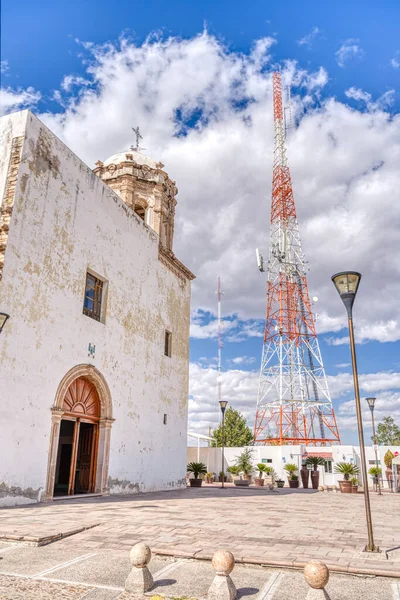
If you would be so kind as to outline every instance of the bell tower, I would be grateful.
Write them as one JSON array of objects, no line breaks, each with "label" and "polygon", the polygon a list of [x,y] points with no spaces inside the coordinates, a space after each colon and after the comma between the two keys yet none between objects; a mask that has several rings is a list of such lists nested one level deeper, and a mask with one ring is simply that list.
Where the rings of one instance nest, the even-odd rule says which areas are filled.
[{"label": "bell tower", "polygon": [[160,246],[172,253],[174,230],[174,223],[177,189],[175,181],[171,180],[168,175],[163,169],[164,165],[143,154],[139,148],[132,147],[128,151],[115,154],[109,158],[105,162],[97,161],[94,173],[116,192],[126,204],[132,208],[139,217],[159,235]]}]

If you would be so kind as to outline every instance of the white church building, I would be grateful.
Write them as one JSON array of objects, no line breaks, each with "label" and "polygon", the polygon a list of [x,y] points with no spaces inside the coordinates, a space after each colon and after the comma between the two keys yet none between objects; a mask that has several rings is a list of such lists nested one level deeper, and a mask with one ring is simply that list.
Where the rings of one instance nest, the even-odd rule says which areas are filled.
[{"label": "white church building", "polygon": [[177,188],[160,163],[153,160],[136,148],[114,155],[90,169],[32,113],[24,110],[1,118],[0,136],[0,314],[9,315],[0,334],[0,502],[2,506],[52,500],[57,497],[80,494],[134,493],[185,487],[189,348],[190,291],[193,274],[178,260],[173,251],[174,222]]}]

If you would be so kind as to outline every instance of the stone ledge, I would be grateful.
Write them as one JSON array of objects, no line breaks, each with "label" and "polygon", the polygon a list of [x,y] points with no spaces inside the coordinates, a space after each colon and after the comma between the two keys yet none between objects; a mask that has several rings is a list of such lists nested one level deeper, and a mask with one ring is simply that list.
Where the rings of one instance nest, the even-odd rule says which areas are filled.
[{"label": "stone ledge", "polygon": [[99,526],[102,523],[96,523],[91,525],[73,529],[47,536],[41,536],[23,535],[0,533],[0,542],[17,542],[24,543],[24,545],[36,546],[43,546],[65,538]]}]

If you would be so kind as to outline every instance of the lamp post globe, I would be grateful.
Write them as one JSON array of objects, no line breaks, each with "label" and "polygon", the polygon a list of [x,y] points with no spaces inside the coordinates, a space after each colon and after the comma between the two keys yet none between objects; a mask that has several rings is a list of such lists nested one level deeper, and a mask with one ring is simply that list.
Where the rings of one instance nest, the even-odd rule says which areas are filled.
[{"label": "lamp post globe", "polygon": [[332,281],[344,304],[347,312],[350,342],[355,398],[358,431],[360,446],[361,463],[363,482],[365,507],[368,535],[368,543],[365,548],[365,551],[372,552],[379,552],[379,550],[375,545],[373,535],[372,521],[368,483],[368,478],[366,460],[361,406],[359,389],[357,365],[353,323],[352,309],[362,276],[359,272],[353,271],[344,271],[335,274],[331,277]]}]

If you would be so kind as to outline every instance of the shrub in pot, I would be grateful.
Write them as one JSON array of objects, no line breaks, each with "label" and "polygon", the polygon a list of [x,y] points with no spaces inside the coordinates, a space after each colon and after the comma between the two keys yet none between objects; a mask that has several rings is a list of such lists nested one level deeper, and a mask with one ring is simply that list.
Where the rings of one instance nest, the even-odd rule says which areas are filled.
[{"label": "shrub in pot", "polygon": [[212,472],[207,472],[206,475],[206,482],[209,483],[213,483],[214,481],[214,473]]},{"label": "shrub in pot", "polygon": [[374,466],[376,467],[371,467],[368,472],[372,477],[373,481],[373,485],[378,486],[379,479],[381,476],[382,472],[381,468]]},{"label": "shrub in pot", "polygon": [[260,487],[264,486],[263,472],[264,474],[266,470],[266,465],[263,463],[259,463],[257,464],[257,468],[259,475],[254,479],[255,485],[256,487]]},{"label": "shrub in pot", "polygon": [[276,483],[278,488],[283,488],[284,486],[284,482],[285,484],[284,480],[278,479],[275,480]]},{"label": "shrub in pot", "polygon": [[226,479],[226,475],[225,472],[221,471],[219,473],[219,482],[223,482],[224,481],[225,483]]},{"label": "shrub in pot", "polygon": [[228,467],[227,471],[230,473],[232,481],[239,475],[239,468],[235,465],[231,465],[233,466]]},{"label": "shrub in pot", "polygon": [[198,476],[207,474],[207,468],[205,464],[200,462],[192,462],[187,465],[187,472],[193,474],[194,478],[189,479],[190,485],[192,487],[201,487],[202,483],[202,479]]},{"label": "shrub in pot", "polygon": [[240,474],[241,473],[243,477],[250,481],[252,473],[254,469],[252,462],[252,458],[253,450],[252,448],[245,448],[241,454],[237,457],[236,464],[238,468]]},{"label": "shrub in pot", "polygon": [[357,478],[355,477],[354,477],[350,479],[350,482],[352,486],[351,491],[353,493],[357,493],[358,489],[359,482]]},{"label": "shrub in pot", "polygon": [[264,479],[265,485],[266,483],[271,484],[273,484],[275,481],[276,474],[272,466],[266,466],[265,470]]},{"label": "shrub in pot", "polygon": [[311,472],[312,489],[318,489],[319,485],[319,475],[318,466],[322,466],[325,465],[326,460],[321,457],[315,456],[311,457],[308,457],[306,461],[306,465],[313,466],[313,470]]},{"label": "shrub in pot", "polygon": [[289,487],[293,488],[297,488],[299,486],[298,475],[295,475],[296,471],[298,470],[297,466],[293,463],[289,463],[284,466],[284,469],[288,474]]},{"label": "shrub in pot", "polygon": [[344,479],[338,482],[340,489],[342,493],[352,493],[352,485],[350,481],[351,477],[358,474],[359,470],[357,466],[352,463],[340,462],[335,465],[334,472],[343,475]]}]

